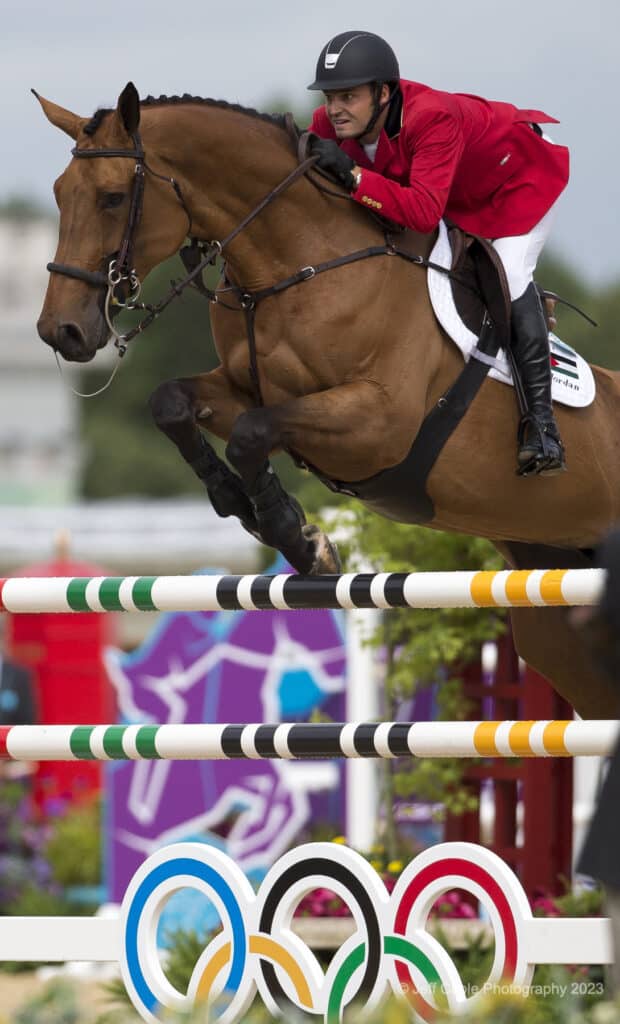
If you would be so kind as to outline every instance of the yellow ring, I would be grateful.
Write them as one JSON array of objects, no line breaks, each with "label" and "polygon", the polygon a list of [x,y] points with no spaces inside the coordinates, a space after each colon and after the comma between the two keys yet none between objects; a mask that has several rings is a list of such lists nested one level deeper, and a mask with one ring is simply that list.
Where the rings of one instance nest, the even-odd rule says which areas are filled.
[{"label": "yellow ring", "polygon": [[298,1000],[302,1005],[310,1010],[314,1008],[312,997],[308,983],[299,965],[288,951],[269,936],[259,934],[249,936],[249,952],[266,957],[283,968],[293,983]]},{"label": "yellow ring", "polygon": [[214,955],[204,968],[198,987],[196,995],[196,1002],[207,1002],[213,984],[218,974],[230,959],[231,953],[231,943],[229,942],[223,945]]}]

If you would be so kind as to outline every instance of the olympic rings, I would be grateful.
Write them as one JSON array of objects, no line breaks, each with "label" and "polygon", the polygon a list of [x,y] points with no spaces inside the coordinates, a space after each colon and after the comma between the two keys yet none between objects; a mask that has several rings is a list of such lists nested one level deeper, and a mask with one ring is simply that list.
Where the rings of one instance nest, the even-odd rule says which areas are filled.
[{"label": "olympic rings", "polygon": [[[283,1016],[291,1006],[321,1018],[325,1024],[339,1024],[348,1005],[363,1002],[370,1011],[390,992],[410,998],[414,1021],[432,1022],[440,1008],[459,1013],[477,997],[468,998],[452,960],[436,939],[425,930],[431,907],[440,894],[456,887],[469,891],[484,904],[495,934],[495,954],[489,981],[527,986],[535,967],[526,957],[526,940],[532,916],[527,898],[513,872],[494,853],[469,843],[445,843],[423,852],[406,867],[390,895],[370,864],[356,852],[334,843],[307,844],[287,853],[270,869],[256,894],[238,865],[215,847],[198,843],[178,843],[158,851],[139,868],[128,889],[122,907],[123,952],[120,967],[134,1007],[149,1024],[157,1024],[159,1008],[188,1010],[196,1003],[209,1001],[219,1024],[235,1024],[247,1010],[257,990],[271,1014]],[[175,989],[164,974],[157,949],[157,926],[164,904],[177,890],[190,887],[209,897],[221,915],[222,931],[208,944],[195,965],[186,995]],[[294,911],[305,894],[324,885],[339,894],[351,910],[356,929],[336,953],[325,974],[311,949],[291,930]]]}]

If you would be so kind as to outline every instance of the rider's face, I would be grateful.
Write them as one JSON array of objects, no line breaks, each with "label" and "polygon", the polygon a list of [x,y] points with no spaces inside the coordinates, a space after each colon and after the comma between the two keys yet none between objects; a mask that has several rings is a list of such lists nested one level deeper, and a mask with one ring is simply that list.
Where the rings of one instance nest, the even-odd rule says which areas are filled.
[{"label": "rider's face", "polygon": [[373,113],[373,92],[369,83],[352,88],[325,92],[325,108],[329,119],[339,139],[354,138],[362,133]]}]

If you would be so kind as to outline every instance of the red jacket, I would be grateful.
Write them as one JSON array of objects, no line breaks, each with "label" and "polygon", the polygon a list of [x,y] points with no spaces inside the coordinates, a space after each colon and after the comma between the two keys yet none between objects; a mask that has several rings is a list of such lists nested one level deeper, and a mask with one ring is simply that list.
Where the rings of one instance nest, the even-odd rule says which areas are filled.
[{"label": "red jacket", "polygon": [[[508,103],[489,101],[479,97],[435,90],[418,83],[401,80],[402,112],[400,126],[388,136],[383,128],[373,165],[358,141],[345,139],[340,146],[363,169],[360,185],[353,194],[356,200],[395,221],[425,234],[433,230],[443,216],[468,231],[489,238],[525,234],[535,226],[562,192],[569,178],[569,154],[566,147],[547,142],[530,127],[530,123],[558,122],[541,111],[519,109]],[[310,130],[324,138],[337,138],[323,106],[315,110]]]}]

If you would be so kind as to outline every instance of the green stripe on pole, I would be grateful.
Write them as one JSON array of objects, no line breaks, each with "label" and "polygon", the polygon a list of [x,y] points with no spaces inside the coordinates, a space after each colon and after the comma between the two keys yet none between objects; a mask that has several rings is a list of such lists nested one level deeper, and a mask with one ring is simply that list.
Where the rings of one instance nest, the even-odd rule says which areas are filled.
[{"label": "green stripe on pole", "polygon": [[123,577],[108,577],[102,581],[99,590],[99,600],[105,611],[117,611],[124,610],[119,598],[119,592],[124,579]]},{"label": "green stripe on pole", "polygon": [[136,748],[141,757],[149,759],[159,759],[160,755],[157,750],[155,745],[155,741],[159,726],[142,726],[138,731],[136,736],[135,743]]},{"label": "green stripe on pole", "polygon": [[91,752],[90,743],[90,739],[94,730],[94,726],[78,726],[72,732],[70,738],[70,748],[73,755],[79,759],[96,760],[96,756]]},{"label": "green stripe on pole", "polygon": [[91,582],[91,577],[86,578],[75,578],[71,579],[67,587],[66,596],[68,607],[73,611],[80,612],[89,611],[90,609],[85,597],[86,587]]},{"label": "green stripe on pole", "polygon": [[121,725],[107,727],[104,733],[103,740],[103,748],[107,756],[113,759],[128,759],[123,747],[122,742],[126,727]]},{"label": "green stripe on pole", "polygon": [[137,608],[142,611],[155,611],[157,608],[152,599],[152,588],[154,583],[158,577],[154,576],[148,576],[144,577],[140,577],[135,583],[132,590],[132,598]]}]

